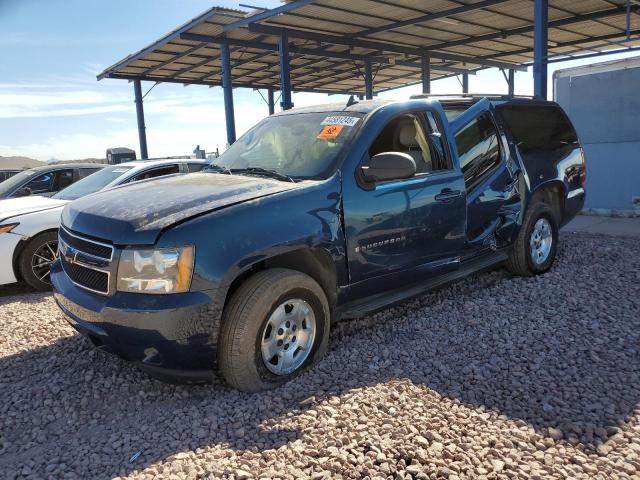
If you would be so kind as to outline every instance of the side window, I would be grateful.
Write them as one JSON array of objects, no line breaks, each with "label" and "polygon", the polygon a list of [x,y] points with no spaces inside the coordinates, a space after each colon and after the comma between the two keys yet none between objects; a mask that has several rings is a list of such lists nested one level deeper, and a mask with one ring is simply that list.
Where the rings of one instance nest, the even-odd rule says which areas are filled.
[{"label": "side window", "polygon": [[62,190],[70,185],[74,182],[74,171],[71,169],[67,170],[63,170],[55,172],[54,187],[54,191],[58,191]]},{"label": "side window", "polygon": [[99,168],[82,168],[78,170],[79,175],[78,179],[82,179],[100,170]]},{"label": "side window", "polygon": [[415,160],[417,173],[424,173],[433,171],[433,163],[431,151],[425,130],[419,116],[415,114],[404,114],[392,120],[383,129],[374,141],[369,149],[369,155],[373,156],[380,153],[391,152],[400,152],[408,154]]},{"label": "side window", "polygon": [[33,194],[44,193],[48,193],[52,192],[54,175],[53,172],[48,172],[39,176],[27,183],[24,187],[30,189]]},{"label": "side window", "polygon": [[179,173],[179,165],[176,164],[174,165],[165,166],[145,171],[133,177],[129,182],[133,182],[174,174]]},{"label": "side window", "polygon": [[472,189],[486,174],[499,165],[501,157],[500,152],[498,135],[489,113],[484,113],[466,125],[455,135],[460,163],[460,166],[464,176],[465,183],[467,190]]},{"label": "side window", "polygon": [[186,166],[188,166],[188,172],[191,173],[198,172],[202,170],[206,165],[207,164],[201,163],[190,163]]}]

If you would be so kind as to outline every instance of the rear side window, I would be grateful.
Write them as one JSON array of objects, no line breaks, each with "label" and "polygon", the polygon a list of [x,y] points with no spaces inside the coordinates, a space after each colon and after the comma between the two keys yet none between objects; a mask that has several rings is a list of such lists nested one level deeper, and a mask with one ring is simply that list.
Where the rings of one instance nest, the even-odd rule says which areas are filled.
[{"label": "rear side window", "polygon": [[500,164],[501,157],[497,132],[489,113],[488,112],[481,115],[463,127],[455,136],[460,162],[460,166],[464,176],[465,184],[468,190],[471,189],[481,181],[483,177]]},{"label": "rear side window", "polygon": [[148,170],[137,175],[129,181],[132,182],[164,176],[179,173],[179,167],[176,163],[176,165],[165,166],[159,168]]},{"label": "rear side window", "polygon": [[198,172],[202,170],[206,165],[207,164],[201,163],[189,163],[188,166],[188,172],[191,173]]},{"label": "rear side window", "polygon": [[82,179],[100,170],[100,168],[82,168],[78,170],[79,175],[79,179]]},{"label": "rear side window", "polygon": [[561,108],[556,105],[505,105],[497,108],[510,130],[514,140],[522,153],[537,151],[552,151],[577,142],[577,135],[568,118]]}]

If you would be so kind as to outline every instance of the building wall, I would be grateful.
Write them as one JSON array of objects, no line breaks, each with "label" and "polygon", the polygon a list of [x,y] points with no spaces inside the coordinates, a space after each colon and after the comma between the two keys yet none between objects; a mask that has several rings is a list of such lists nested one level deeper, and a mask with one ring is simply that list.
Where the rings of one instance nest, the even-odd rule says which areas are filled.
[{"label": "building wall", "polygon": [[586,208],[597,209],[630,210],[634,209],[633,199],[640,196],[640,59],[633,59],[606,63],[558,71],[554,83],[556,100],[567,112],[575,126],[586,153],[587,165],[587,193]]}]

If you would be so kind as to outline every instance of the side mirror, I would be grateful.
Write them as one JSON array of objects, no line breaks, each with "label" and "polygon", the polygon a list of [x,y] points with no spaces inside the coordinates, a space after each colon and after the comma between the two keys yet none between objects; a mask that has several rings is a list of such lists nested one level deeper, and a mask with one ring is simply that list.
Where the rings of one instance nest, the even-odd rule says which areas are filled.
[{"label": "side mirror", "polygon": [[414,159],[408,154],[400,152],[385,152],[373,156],[368,163],[360,168],[364,179],[368,182],[384,181],[410,178],[416,174],[416,165]]},{"label": "side mirror", "polygon": [[19,189],[14,193],[13,197],[21,197],[30,196],[33,194],[32,193],[31,189],[27,187],[24,187]]}]

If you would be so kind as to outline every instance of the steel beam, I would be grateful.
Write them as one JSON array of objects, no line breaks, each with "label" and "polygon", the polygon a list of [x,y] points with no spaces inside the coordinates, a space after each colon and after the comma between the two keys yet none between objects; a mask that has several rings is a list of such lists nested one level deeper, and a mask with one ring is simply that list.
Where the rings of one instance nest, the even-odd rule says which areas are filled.
[{"label": "steel beam", "polygon": [[382,32],[407,26],[413,26],[418,23],[422,23],[476,10],[504,3],[510,0],[485,0],[476,3],[460,6],[455,8],[434,13],[426,14],[422,16],[409,19],[408,20],[398,21],[379,27],[367,29],[348,35],[352,37],[362,37]]},{"label": "steel beam", "polygon": [[534,62],[533,69],[534,91],[534,96],[540,98],[547,99],[547,73],[548,51],[548,0],[534,0]]},{"label": "steel beam", "polygon": [[141,80],[134,80],[134,92],[136,108],[138,132],[139,137],[140,153],[142,159],[148,159],[148,155],[146,135],[146,129],[144,116],[142,92],[141,89]]},{"label": "steel beam", "polygon": [[[222,86],[222,82],[216,81],[189,80],[187,79],[181,80],[170,78],[151,76],[144,76],[120,74],[111,74],[108,78],[128,80],[132,81],[137,80],[164,83],[172,83],[186,85],[202,85],[210,87],[215,87]],[[233,82],[234,88],[263,89],[272,87],[276,90],[280,87],[277,83],[267,82],[259,83],[258,81],[254,83],[237,82]],[[342,94],[346,95],[357,94],[355,90],[340,91],[334,90],[299,87],[296,91],[309,93],[332,94]]]},{"label": "steel beam", "polygon": [[464,94],[468,94],[469,92],[469,78],[467,73],[464,73],[462,76],[462,89]]},{"label": "steel beam", "polygon": [[227,24],[224,27],[224,31],[228,31],[247,26],[247,25],[279,15],[289,12],[312,3],[316,0],[297,0],[276,8],[265,10],[257,14],[250,16],[248,16],[238,21]]},{"label": "steel beam", "polygon": [[222,76],[225,112],[227,140],[227,144],[230,145],[234,143],[236,139],[235,120],[233,98],[233,92],[230,51],[228,44],[220,44],[221,53],[222,71]]},{"label": "steel beam", "polygon": [[290,61],[288,37],[286,33],[284,32],[280,34],[278,46],[279,50],[280,70],[281,103],[282,109],[287,110],[293,108],[292,99],[290,72]]},{"label": "steel beam", "polygon": [[488,67],[505,68],[513,68],[517,70],[526,71],[526,68],[512,63],[495,61],[486,59],[479,59],[476,57],[432,51],[409,46],[397,45],[384,42],[354,39],[345,36],[333,35],[302,30],[269,26],[260,24],[249,24],[249,30],[255,33],[260,33],[268,35],[279,36],[284,33],[290,37],[313,41],[328,44],[343,45],[373,50],[393,52],[420,57],[423,53],[429,53],[432,58],[438,58],[451,61],[466,63]]},{"label": "steel beam", "polygon": [[[380,56],[361,55],[344,52],[335,52],[322,49],[313,49],[289,46],[289,53],[302,56],[312,56],[324,58],[331,58],[358,61],[364,61],[369,58],[373,63],[388,64],[390,65],[395,64],[419,69],[421,63],[401,60],[393,60],[388,57]],[[233,46],[259,49],[269,51],[277,51],[279,45],[262,42],[231,39],[224,37],[186,33],[181,35],[181,39],[189,41],[206,42],[213,44],[220,44],[224,43]],[[433,69],[453,73],[464,73],[465,70],[452,67],[446,65],[432,64]],[[187,68],[186,71],[201,65],[197,64]],[[421,56],[424,52],[420,52],[415,56]],[[526,70],[525,67],[520,70]],[[204,61],[206,64],[209,60]]]},{"label": "steel beam", "polygon": [[367,60],[364,63],[364,69],[365,91],[365,99],[369,100],[373,99],[373,81],[372,66],[371,61]]},{"label": "steel beam", "polygon": [[422,87],[422,94],[431,94],[431,64],[429,55],[424,54],[421,58],[421,65]]},{"label": "steel beam", "polygon": [[515,73],[513,69],[509,69],[508,72],[508,96],[512,98],[515,94]]},{"label": "steel beam", "polygon": [[274,88],[269,88],[267,89],[268,97],[268,107],[269,115],[273,115],[275,112]]},{"label": "steel beam", "polygon": [[[496,31],[488,34],[466,37],[459,40],[444,42],[429,46],[433,49],[443,49],[485,41],[505,38],[510,36],[519,35],[530,33],[535,31],[535,25],[526,25],[526,26],[505,30]],[[593,21],[608,17],[622,14],[625,10],[624,7],[615,7],[590,13],[570,16],[548,22],[548,28],[557,28],[587,21]],[[586,43],[589,39],[580,40]],[[635,8],[640,12],[640,7]],[[578,31],[572,33],[580,34]]]}]

